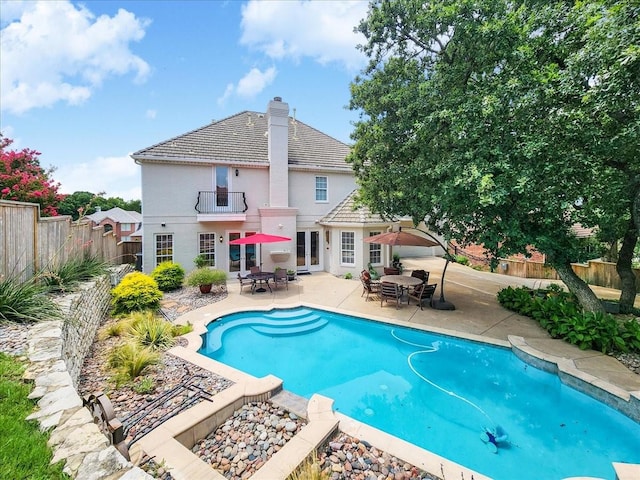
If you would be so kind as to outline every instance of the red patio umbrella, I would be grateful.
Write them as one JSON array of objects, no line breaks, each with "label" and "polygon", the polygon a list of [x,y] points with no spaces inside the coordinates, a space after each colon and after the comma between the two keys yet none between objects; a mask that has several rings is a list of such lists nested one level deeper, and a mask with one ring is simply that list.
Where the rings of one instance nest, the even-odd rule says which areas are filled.
[{"label": "red patio umbrella", "polygon": [[[229,242],[230,245],[238,245],[257,244],[270,243],[282,242],[291,240],[291,238],[287,237],[268,234],[262,233],[257,233],[252,235],[238,238]],[[260,251],[261,262],[262,264],[262,251]]]}]

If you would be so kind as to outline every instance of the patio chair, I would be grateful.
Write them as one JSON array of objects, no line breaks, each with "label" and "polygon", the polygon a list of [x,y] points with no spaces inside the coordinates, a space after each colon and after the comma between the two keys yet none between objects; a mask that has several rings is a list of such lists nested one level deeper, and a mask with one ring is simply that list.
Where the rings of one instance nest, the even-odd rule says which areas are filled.
[{"label": "patio chair", "polygon": [[250,273],[253,274],[260,273],[261,270],[259,266],[251,266],[250,269]]},{"label": "patio chair", "polygon": [[393,267],[383,267],[384,276],[385,275],[399,275],[401,274],[399,268]]},{"label": "patio chair", "polygon": [[366,293],[365,301],[367,301],[370,295],[377,296],[380,290],[380,282],[372,279],[370,273],[366,270],[362,270],[360,278],[363,288],[362,292],[361,297]]},{"label": "patio chair", "polygon": [[411,277],[417,278],[421,280],[422,284],[409,289],[409,293],[415,294],[420,286],[426,284],[428,281],[429,276],[429,272],[427,272],[424,270],[415,270],[411,272]]},{"label": "patio chair", "polygon": [[380,285],[381,285],[379,294],[381,301],[381,308],[384,301],[396,301],[396,309],[398,309],[400,305],[402,294],[402,290],[397,284],[383,281]]},{"label": "patio chair", "polygon": [[410,305],[411,299],[415,299],[421,310],[423,310],[423,304],[424,300],[429,299],[431,303],[431,301],[436,289],[437,284],[428,284],[424,283],[415,287],[414,291],[408,293],[407,303]]},{"label": "patio chair", "polygon": [[278,288],[278,284],[283,284],[285,285],[287,290],[288,290],[288,278],[287,271],[284,269],[280,268],[280,269],[275,270],[274,277],[274,282],[276,289]]},{"label": "patio chair", "polygon": [[255,280],[245,277],[241,276],[240,272],[237,275],[240,285],[240,293],[242,293],[243,288],[249,286],[251,289],[251,293],[253,294],[254,293],[255,285]]}]

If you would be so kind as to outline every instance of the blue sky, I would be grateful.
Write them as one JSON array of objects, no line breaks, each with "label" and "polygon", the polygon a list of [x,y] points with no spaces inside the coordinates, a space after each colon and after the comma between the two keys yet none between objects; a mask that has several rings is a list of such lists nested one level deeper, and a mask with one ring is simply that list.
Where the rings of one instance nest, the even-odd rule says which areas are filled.
[{"label": "blue sky", "polygon": [[195,0],[171,1],[94,1],[76,2],[57,0],[32,1],[0,0],[0,132],[15,141],[10,149],[30,148],[41,152],[40,161],[44,168],[55,167],[52,177],[61,184],[62,194],[81,190],[129,199],[140,198],[140,172],[129,155],[133,152],[244,110],[264,112],[269,100],[280,95],[299,120],[346,143],[358,114],[347,109],[350,83],[365,65],[366,58],[355,46],[365,40],[352,30],[367,13],[367,2],[353,0],[275,1],[217,1]]}]

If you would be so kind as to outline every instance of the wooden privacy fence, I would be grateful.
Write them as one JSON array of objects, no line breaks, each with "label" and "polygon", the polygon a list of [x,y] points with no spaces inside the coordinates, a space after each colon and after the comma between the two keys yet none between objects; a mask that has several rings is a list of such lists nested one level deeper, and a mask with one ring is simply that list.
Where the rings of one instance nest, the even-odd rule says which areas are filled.
[{"label": "wooden privacy fence", "polygon": [[40,218],[38,204],[1,200],[0,205],[0,278],[14,276],[23,280],[29,279],[37,272],[49,266],[58,266],[73,258],[87,254],[94,255],[112,264],[133,263],[136,259],[130,255],[123,255],[123,246],[117,242],[114,232],[105,233],[103,227],[92,227],[90,220],[75,222],[68,216]]},{"label": "wooden privacy fence", "polygon": [[[621,289],[621,282],[617,272],[615,263],[605,262],[598,260],[591,260],[586,263],[571,263],[572,268],[579,277],[588,284],[593,285],[616,289]],[[543,263],[517,259],[500,259],[498,266],[497,272],[503,274],[525,278],[559,279],[556,271],[551,267]],[[640,291],[640,269],[634,269],[636,280],[636,289]]]}]

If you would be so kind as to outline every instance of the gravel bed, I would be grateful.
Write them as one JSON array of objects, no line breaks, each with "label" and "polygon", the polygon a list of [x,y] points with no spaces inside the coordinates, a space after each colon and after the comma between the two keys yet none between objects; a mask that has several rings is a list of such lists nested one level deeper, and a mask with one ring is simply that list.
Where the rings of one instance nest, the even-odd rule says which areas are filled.
[{"label": "gravel bed", "polygon": [[416,467],[374,447],[365,441],[340,432],[329,441],[325,449],[317,454],[317,462],[321,470],[327,473],[331,480],[417,480],[422,479],[441,480],[441,477],[422,471]]},{"label": "gravel bed", "polygon": [[306,421],[287,411],[268,402],[258,402],[245,405],[234,412],[232,416],[217,429],[204,439],[198,440],[192,449],[193,453],[209,464],[228,479],[233,480],[239,480],[249,478],[291,439],[305,425]]}]

